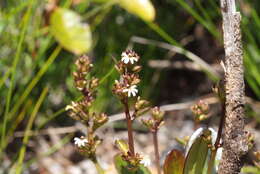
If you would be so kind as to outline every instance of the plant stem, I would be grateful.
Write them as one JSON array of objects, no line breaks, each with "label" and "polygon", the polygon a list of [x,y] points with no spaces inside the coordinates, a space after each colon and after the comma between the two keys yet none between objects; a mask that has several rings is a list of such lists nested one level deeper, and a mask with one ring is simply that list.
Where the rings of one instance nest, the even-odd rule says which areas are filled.
[{"label": "plant stem", "polygon": [[160,159],[159,152],[158,143],[158,139],[157,134],[158,130],[156,130],[152,132],[153,136],[153,141],[154,147],[155,157],[157,169],[157,174],[161,174],[160,167]]},{"label": "plant stem", "polygon": [[222,114],[221,119],[219,125],[218,133],[217,136],[214,146],[216,150],[217,150],[217,149],[220,145],[220,140],[222,135],[222,131],[225,123],[225,116],[226,118],[225,113],[225,101],[221,101],[222,108],[220,109],[222,110],[221,113]]},{"label": "plant stem", "polygon": [[97,159],[93,159],[95,160],[92,160],[95,166],[98,173],[99,174],[105,174],[105,171],[104,170],[98,162]]},{"label": "plant stem", "polygon": [[128,142],[130,154],[132,156],[136,155],[135,154],[134,146],[133,131],[132,126],[132,122],[129,110],[128,101],[127,97],[123,102],[125,109],[125,114],[127,122],[128,136]]},{"label": "plant stem", "polygon": [[[221,100],[220,98],[221,106],[221,119],[219,123],[218,133],[217,136],[213,149],[212,148],[210,158],[208,166],[207,174],[212,174],[212,172],[214,164],[217,151],[220,146],[220,142],[222,134],[222,132],[225,122],[225,100],[221,101]],[[224,86],[220,86],[220,88],[222,87]],[[222,85],[221,83],[220,85]]]},{"label": "plant stem", "polygon": [[212,174],[212,172],[215,160],[217,150],[215,147],[211,152],[210,159],[208,165],[208,167],[207,174]]}]

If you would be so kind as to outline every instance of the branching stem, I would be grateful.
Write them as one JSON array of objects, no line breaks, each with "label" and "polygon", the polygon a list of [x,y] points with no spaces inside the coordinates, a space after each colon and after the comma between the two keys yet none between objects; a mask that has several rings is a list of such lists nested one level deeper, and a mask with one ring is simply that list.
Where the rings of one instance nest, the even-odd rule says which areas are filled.
[{"label": "branching stem", "polygon": [[95,160],[92,160],[95,166],[98,173],[99,174],[105,174],[105,171],[104,170],[100,165],[97,160],[98,159],[93,159]]},{"label": "branching stem", "polygon": [[225,101],[221,101],[221,118],[219,124],[218,132],[216,140],[213,148],[212,148],[209,162],[208,167],[207,174],[212,174],[215,160],[217,151],[221,144],[220,142],[222,134],[222,132],[225,122]]},{"label": "branching stem", "polygon": [[218,149],[220,145],[221,135],[222,137],[222,132],[225,122],[225,116],[226,118],[225,114],[226,116],[225,112],[226,108],[225,110],[225,101],[221,101],[221,119],[219,125],[218,132],[215,144],[214,145],[214,146],[217,151],[217,147]]}]

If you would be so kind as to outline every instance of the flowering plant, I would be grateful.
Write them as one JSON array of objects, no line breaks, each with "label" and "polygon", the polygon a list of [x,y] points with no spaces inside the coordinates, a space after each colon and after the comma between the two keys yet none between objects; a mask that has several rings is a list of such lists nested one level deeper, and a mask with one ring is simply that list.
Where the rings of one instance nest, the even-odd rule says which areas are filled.
[{"label": "flowering plant", "polygon": [[[138,64],[140,57],[133,50],[126,50],[121,55],[121,59],[117,61],[115,67],[120,76],[118,80],[115,80],[112,91],[117,97],[123,106],[128,135],[127,141],[120,139],[115,139],[115,144],[120,152],[114,158],[115,166],[119,174],[151,174],[148,168],[151,163],[150,157],[141,153],[136,152],[134,140],[133,121],[140,117],[146,113],[150,113],[150,117],[140,119],[144,126],[146,126],[153,136],[153,141],[157,173],[161,174],[160,157],[158,139],[157,134],[160,128],[164,123],[164,118],[165,112],[158,107],[151,107],[148,101],[143,99],[139,95],[138,86],[141,81],[138,73],[141,71],[142,67]],[[96,155],[96,149],[102,141],[95,133],[96,130],[107,122],[109,118],[105,113],[98,113],[90,109],[97,95],[97,88],[99,84],[99,79],[90,76],[89,74],[93,66],[87,56],[82,56],[76,61],[77,71],[73,73],[76,88],[82,93],[83,97],[81,100],[72,102],[66,107],[71,117],[82,122],[87,128],[86,136],[75,137],[74,142],[79,152],[94,162],[98,172],[104,174],[105,172],[99,164]],[[222,148],[221,135],[223,124],[223,118],[221,120],[218,132],[211,128],[198,128],[193,134],[187,142],[181,141],[186,147],[185,152],[175,149],[171,150],[166,157],[163,166],[163,174],[190,174],[203,173],[211,174],[217,172],[218,162],[222,154]],[[205,120],[210,117],[209,106],[205,101],[200,101],[191,108],[194,118],[195,127],[199,127],[200,122]],[[220,86],[213,89],[219,96],[222,96]],[[220,97],[220,101],[224,103],[225,99]]]}]

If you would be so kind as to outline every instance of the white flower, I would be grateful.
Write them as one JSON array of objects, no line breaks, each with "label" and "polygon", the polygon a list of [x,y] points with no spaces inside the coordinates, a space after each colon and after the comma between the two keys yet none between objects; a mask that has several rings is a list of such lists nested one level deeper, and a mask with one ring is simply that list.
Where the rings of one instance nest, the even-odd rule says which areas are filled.
[{"label": "white flower", "polygon": [[137,88],[136,90],[137,86],[135,85],[134,85],[130,86],[130,87],[123,90],[123,92],[128,93],[128,97],[131,97],[131,94],[134,98],[138,92]]},{"label": "white flower", "polygon": [[145,155],[147,156],[144,156],[142,160],[141,159],[140,164],[142,164],[146,167],[151,165],[151,161],[149,157],[150,156]]},{"label": "white flower", "polygon": [[86,139],[83,137],[80,138],[76,137],[74,139],[74,144],[78,146],[79,147],[85,146],[86,143],[88,143],[87,139]]},{"label": "white flower", "polygon": [[138,58],[134,56],[130,56],[125,52],[123,52],[121,56],[122,57],[121,60],[123,62],[126,64],[128,64],[130,62],[131,64],[135,64],[133,63],[138,61]]}]

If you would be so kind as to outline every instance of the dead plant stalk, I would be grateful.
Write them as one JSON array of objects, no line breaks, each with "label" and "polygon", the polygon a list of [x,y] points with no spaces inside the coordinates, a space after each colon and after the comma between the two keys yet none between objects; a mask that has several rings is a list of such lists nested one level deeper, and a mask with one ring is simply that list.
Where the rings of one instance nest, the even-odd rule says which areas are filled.
[{"label": "dead plant stalk", "polygon": [[221,5],[221,9],[223,20],[223,31],[224,37],[225,57],[224,65],[225,73],[224,77],[225,89],[225,106],[225,119],[223,139],[223,147],[224,149],[218,172],[220,174],[238,174],[243,164],[241,160],[242,156],[248,151],[248,146],[246,136],[244,129],[244,107],[245,103],[244,84],[243,56],[243,52],[241,38],[241,34],[240,27],[241,17],[240,13],[236,11],[235,0],[220,0]]}]

